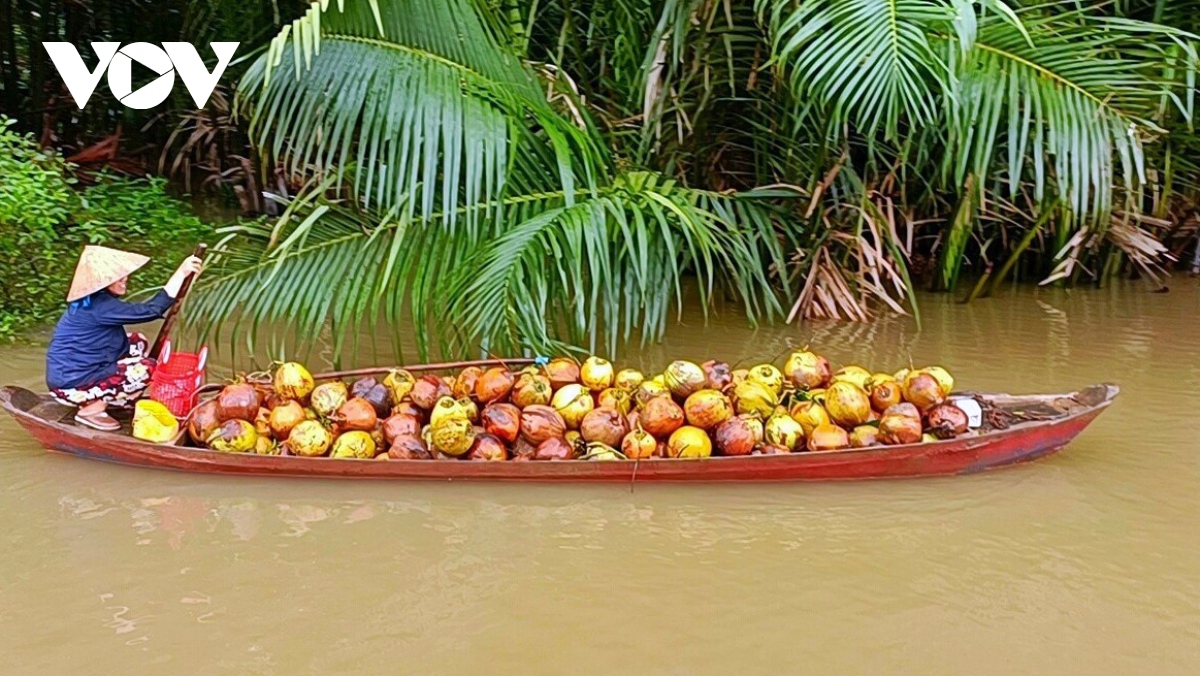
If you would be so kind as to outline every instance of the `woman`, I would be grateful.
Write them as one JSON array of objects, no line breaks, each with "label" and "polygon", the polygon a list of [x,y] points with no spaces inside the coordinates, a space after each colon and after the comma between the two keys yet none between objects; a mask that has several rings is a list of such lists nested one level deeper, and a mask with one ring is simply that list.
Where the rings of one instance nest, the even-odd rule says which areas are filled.
[{"label": "woman", "polygon": [[47,352],[46,382],[53,396],[62,403],[79,407],[75,422],[103,431],[117,431],[121,425],[106,412],[108,405],[129,407],[148,386],[155,362],[147,357],[148,343],[140,333],[127,334],[123,325],[146,322],[162,317],[173,304],[185,280],[200,270],[201,260],[193,256],[185,259],[158,293],[145,303],[129,303],[118,298],[126,292],[128,276],[150,260],[146,256],[98,246],[86,246],[80,258],[68,295],[68,307],[57,324]]}]

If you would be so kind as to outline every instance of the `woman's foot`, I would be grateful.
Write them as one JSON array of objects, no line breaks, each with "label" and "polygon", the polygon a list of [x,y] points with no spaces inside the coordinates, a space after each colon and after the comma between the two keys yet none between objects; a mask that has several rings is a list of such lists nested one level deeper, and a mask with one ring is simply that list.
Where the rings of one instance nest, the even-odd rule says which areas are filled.
[{"label": "woman's foot", "polygon": [[102,402],[97,402],[97,404],[90,404],[81,408],[77,413],[74,418],[77,423],[102,431],[118,431],[120,428],[120,423],[106,413],[107,406]]}]

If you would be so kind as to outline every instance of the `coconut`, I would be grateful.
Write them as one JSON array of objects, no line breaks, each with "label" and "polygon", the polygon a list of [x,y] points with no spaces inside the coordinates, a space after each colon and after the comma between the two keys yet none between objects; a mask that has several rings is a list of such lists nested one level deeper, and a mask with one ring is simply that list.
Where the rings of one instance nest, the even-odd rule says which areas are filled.
[{"label": "coconut", "polygon": [[850,382],[862,389],[866,389],[868,380],[873,376],[869,371],[862,367],[854,365],[848,365],[838,370],[833,376],[831,380],[831,384],[835,382]]},{"label": "coconut", "polygon": [[614,386],[618,388],[632,393],[645,379],[644,375],[639,370],[626,368],[617,372],[614,378]]},{"label": "coconut", "polygon": [[442,420],[455,417],[469,420],[468,412],[460,403],[450,396],[440,398],[431,412],[429,420],[431,425],[438,425]]},{"label": "coconut", "polygon": [[893,378],[899,383],[903,383],[906,378],[911,371],[907,368],[904,368],[897,371],[893,374]]},{"label": "coconut", "polygon": [[920,411],[924,412],[945,401],[946,395],[942,393],[940,384],[933,376],[923,372],[916,371],[910,373],[903,382],[902,391],[905,400],[915,405]]},{"label": "coconut", "polygon": [[335,423],[336,429],[339,434],[350,431],[369,431],[373,429],[378,421],[378,417],[372,404],[362,397],[354,397],[346,401],[331,418]]},{"label": "coconut", "polygon": [[889,380],[879,381],[872,380],[871,388],[869,391],[869,397],[872,408],[881,411],[887,410],[888,408],[901,402],[902,396],[901,388],[899,384],[888,375]]},{"label": "coconut", "polygon": [[442,379],[432,375],[426,375],[416,381],[409,395],[412,401],[420,408],[426,411],[431,411],[441,397],[453,395],[451,389]]},{"label": "coconut", "polygon": [[860,448],[872,446],[882,443],[879,439],[879,431],[877,427],[872,425],[861,425],[854,428],[849,435],[849,443],[851,447]]},{"label": "coconut", "polygon": [[283,401],[292,400],[303,402],[307,400],[314,388],[314,381],[310,372],[301,364],[294,362],[285,362],[275,372],[273,380],[273,392]]},{"label": "coconut", "polygon": [[806,437],[811,437],[812,433],[818,426],[831,424],[831,419],[824,407],[813,401],[799,401],[789,409],[789,416],[800,424]]},{"label": "coconut", "polygon": [[311,394],[311,406],[318,415],[324,418],[332,416],[349,398],[348,388],[340,381],[319,384]]},{"label": "coconut", "polygon": [[378,417],[386,417],[389,413],[392,406],[391,394],[389,389],[372,377],[365,377],[355,382],[350,389],[350,397],[362,397],[373,406]]},{"label": "coconut", "polygon": [[580,378],[580,367],[576,362],[568,358],[562,357],[550,360],[545,367],[545,375],[549,380],[553,389],[557,390],[569,384],[578,383]]},{"label": "coconut", "polygon": [[414,416],[401,414],[397,414],[389,417],[384,421],[382,431],[385,444],[389,446],[399,437],[407,435],[419,435],[422,424],[420,420]]},{"label": "coconut", "polygon": [[410,372],[404,369],[391,369],[383,380],[383,384],[389,391],[393,402],[397,403],[406,401],[410,395],[415,385],[416,379]]},{"label": "coconut", "polygon": [[617,411],[623,415],[627,415],[630,411],[632,402],[631,395],[629,391],[614,387],[610,387],[600,392],[596,397],[596,406],[599,408],[610,408]]},{"label": "coconut", "polygon": [[851,428],[867,421],[871,411],[871,404],[869,396],[861,387],[848,380],[837,380],[827,389],[825,407],[832,421],[845,428]]},{"label": "coconut", "polygon": [[320,422],[313,420],[306,420],[294,427],[288,437],[288,446],[296,456],[315,457],[324,455],[329,449],[333,440],[332,435]]},{"label": "coconut", "polygon": [[221,422],[217,415],[217,401],[213,399],[199,405],[189,415],[186,428],[188,435],[194,444],[201,446],[207,443],[208,437],[217,429]]},{"label": "coconut", "polygon": [[778,396],[782,390],[784,379],[781,371],[774,366],[769,364],[760,364],[749,369],[747,380],[751,382],[756,382],[761,384],[768,388],[772,393]]},{"label": "coconut", "polygon": [[752,451],[752,455],[769,455],[786,454],[791,453],[791,449],[786,448],[782,446],[773,444],[768,444],[764,443],[759,445]]},{"label": "coconut", "polygon": [[705,388],[722,391],[732,383],[732,371],[731,367],[728,363],[710,360],[700,364],[706,376]]},{"label": "coconut", "polygon": [[479,408],[473,399],[464,397],[458,399],[458,404],[469,420],[474,424],[478,424],[479,420]]},{"label": "coconut", "polygon": [[581,455],[586,452],[587,443],[583,438],[579,431],[576,430],[566,431],[563,438],[574,450],[577,455]]},{"label": "coconut", "polygon": [[667,442],[667,453],[670,458],[699,458],[712,456],[712,443],[707,433],[697,427],[689,426],[683,426],[674,431]]},{"label": "coconut", "polygon": [[580,382],[591,391],[599,392],[612,386],[614,378],[614,368],[611,362],[595,356],[591,356],[586,359],[580,368]]},{"label": "coconut", "polygon": [[425,460],[432,459],[432,456],[423,440],[417,435],[400,435],[391,442],[387,454],[391,459],[402,460]]},{"label": "coconut", "polygon": [[765,434],[763,419],[756,414],[740,414],[737,417],[745,421],[754,436],[754,446],[763,442]]},{"label": "coconut", "polygon": [[468,453],[468,459],[480,461],[504,461],[509,459],[509,452],[504,443],[494,435],[484,433],[477,435]]},{"label": "coconut", "polygon": [[457,457],[466,454],[470,449],[474,441],[475,432],[470,422],[462,417],[451,417],[442,420],[436,425],[430,425],[430,435],[431,447],[442,453]]},{"label": "coconut", "polygon": [[592,442],[587,445],[586,453],[580,459],[590,461],[614,461],[628,459],[623,454],[611,446],[597,442]]},{"label": "coconut", "polygon": [[947,370],[940,366],[930,366],[922,369],[922,371],[932,376],[938,381],[943,397],[949,397],[953,390],[954,386],[954,380]]},{"label": "coconut", "polygon": [[515,378],[511,372],[502,367],[493,367],[482,373],[475,383],[475,396],[483,404],[502,401],[509,395],[515,383]]},{"label": "coconut", "polygon": [[238,382],[224,387],[220,392],[217,398],[217,417],[220,422],[236,419],[252,422],[257,415],[260,404],[258,394],[253,385],[245,382]]},{"label": "coconut", "polygon": [[702,389],[689,396],[685,402],[684,407],[685,414],[688,424],[706,430],[710,430],[733,416],[733,406],[729,399],[716,389]]},{"label": "coconut", "polygon": [[758,442],[755,437],[755,433],[747,419],[740,417],[733,417],[723,422],[716,427],[713,437],[717,448],[723,455],[732,456],[747,455],[751,453]]},{"label": "coconut", "polygon": [[670,396],[670,392],[664,384],[656,382],[653,380],[646,380],[639,385],[635,390],[633,396],[634,403],[636,408],[641,409],[653,398],[661,396]]},{"label": "coconut", "polygon": [[643,429],[658,438],[665,438],[681,427],[685,421],[685,411],[668,396],[661,396],[650,400],[643,408],[639,414],[639,423]]},{"label": "coconut", "polygon": [[594,402],[588,390],[581,384],[572,383],[564,386],[555,392],[551,401],[552,407],[560,413],[568,428],[577,430],[585,415],[594,408]]},{"label": "coconut", "polygon": [[663,381],[672,395],[682,400],[704,387],[707,379],[701,367],[691,361],[678,360],[671,363],[663,373]]},{"label": "coconut", "polygon": [[466,397],[470,397],[475,396],[475,392],[478,381],[484,370],[478,367],[472,366],[463,369],[456,377],[455,383],[452,387],[453,396],[460,399]]},{"label": "coconut", "polygon": [[913,404],[906,402],[902,402],[884,410],[884,415],[893,414],[906,416],[920,421],[921,417],[921,413]]},{"label": "coconut", "polygon": [[640,429],[635,429],[624,436],[620,446],[622,454],[631,459],[646,459],[652,457],[658,444],[657,440],[650,434],[644,430]]},{"label": "coconut", "polygon": [[607,408],[597,408],[588,412],[583,418],[579,427],[579,432],[585,441],[602,443],[608,446],[615,447],[620,445],[624,437],[628,432],[624,417],[618,411]]},{"label": "coconut", "polygon": [[305,409],[295,400],[290,400],[271,410],[268,419],[268,426],[273,437],[278,440],[285,441],[293,428],[306,419]]},{"label": "coconut", "polygon": [[955,405],[947,403],[933,407],[926,415],[927,423],[927,431],[940,439],[948,439],[964,433],[968,430],[969,420],[967,414]]},{"label": "coconut", "polygon": [[806,435],[801,424],[785,413],[777,413],[768,418],[764,426],[764,439],[766,443],[778,445],[794,451],[803,441]]},{"label": "coconut", "polygon": [[509,398],[517,407],[522,408],[533,405],[549,405],[553,394],[552,382],[545,376],[536,374],[522,373],[516,381]]},{"label": "coconut", "polygon": [[757,381],[747,380],[733,386],[733,403],[738,414],[756,414],[763,418],[770,417],[778,403],[778,396],[767,386]]},{"label": "coconut", "polygon": [[243,419],[235,418],[224,421],[207,439],[207,445],[213,450],[228,453],[246,453],[254,450],[257,439],[257,435],[253,424]]},{"label": "coconut", "polygon": [[494,403],[485,407],[480,415],[480,422],[485,432],[498,438],[506,443],[513,443],[519,437],[520,429],[521,411],[514,405],[510,403]]},{"label": "coconut", "polygon": [[150,399],[143,399],[136,402],[132,423],[132,433],[135,438],[154,443],[166,443],[172,441],[179,432],[180,427],[179,422],[164,404]]},{"label": "coconut", "polygon": [[419,408],[412,401],[405,401],[395,405],[391,411],[392,415],[408,415],[414,417],[423,424],[426,418],[426,412]]},{"label": "coconut", "polygon": [[385,453],[387,446],[387,444],[383,434],[383,420],[377,422],[376,427],[369,433],[375,445],[376,454]]},{"label": "coconut", "polygon": [[348,459],[372,459],[375,455],[376,448],[374,440],[367,431],[355,430],[339,435],[334,441],[330,457]]},{"label": "coconut", "polygon": [[540,461],[559,461],[576,459],[577,455],[576,450],[564,439],[560,437],[556,437],[547,439],[537,445],[532,459]]},{"label": "coconut", "polygon": [[562,437],[566,429],[566,425],[561,415],[553,407],[542,405],[531,405],[522,410],[520,414],[520,434],[523,439],[535,446],[548,439]]},{"label": "coconut", "polygon": [[824,424],[815,428],[809,437],[807,444],[808,450],[814,452],[835,450],[845,448],[850,445],[849,436],[845,430],[833,424]]},{"label": "coconut", "polygon": [[270,410],[260,407],[256,416],[252,423],[258,436],[269,436],[271,432],[269,424]]},{"label": "coconut", "polygon": [[254,453],[258,455],[280,455],[282,452],[281,446],[275,440],[268,437],[260,436],[256,439]]},{"label": "coconut", "polygon": [[831,368],[827,359],[807,350],[790,353],[782,372],[797,390],[808,390],[826,386],[831,378]]},{"label": "coconut", "polygon": [[885,412],[878,422],[879,434],[878,438],[882,443],[890,445],[910,444],[919,442],[922,434],[921,419],[900,413],[892,412]]},{"label": "coconut", "polygon": [[885,382],[896,382],[894,375],[882,372],[878,372],[871,375],[867,380],[865,389],[869,392],[876,386]]}]

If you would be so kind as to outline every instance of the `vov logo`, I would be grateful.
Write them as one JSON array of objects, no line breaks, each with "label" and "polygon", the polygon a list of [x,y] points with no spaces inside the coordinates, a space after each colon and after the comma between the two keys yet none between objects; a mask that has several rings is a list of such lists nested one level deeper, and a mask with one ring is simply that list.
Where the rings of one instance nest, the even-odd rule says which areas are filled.
[{"label": "vov logo", "polygon": [[[75,46],[66,42],[42,42],[78,107],[83,109],[106,71],[109,89],[127,108],[148,109],[162,103],[170,94],[174,86],[175,74],[179,75],[198,108],[204,107],[214,88],[227,67],[240,42],[214,42],[209,44],[219,60],[213,71],[208,71],[194,46],[184,42],[163,42],[162,47],[146,42],[129,43],[122,48],[119,42],[91,42],[98,61],[94,70],[89,72]],[[132,91],[132,65],[135,60],[159,76],[136,91]]]}]

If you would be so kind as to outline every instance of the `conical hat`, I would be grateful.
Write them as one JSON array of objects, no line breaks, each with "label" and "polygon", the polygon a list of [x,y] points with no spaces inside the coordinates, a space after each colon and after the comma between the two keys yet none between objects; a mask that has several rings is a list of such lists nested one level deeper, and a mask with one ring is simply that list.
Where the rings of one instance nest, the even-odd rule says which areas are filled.
[{"label": "conical hat", "polygon": [[100,246],[89,245],[85,247],[78,262],[67,298],[68,302],[76,301],[98,291],[123,278],[145,265],[150,259],[143,255]]}]

